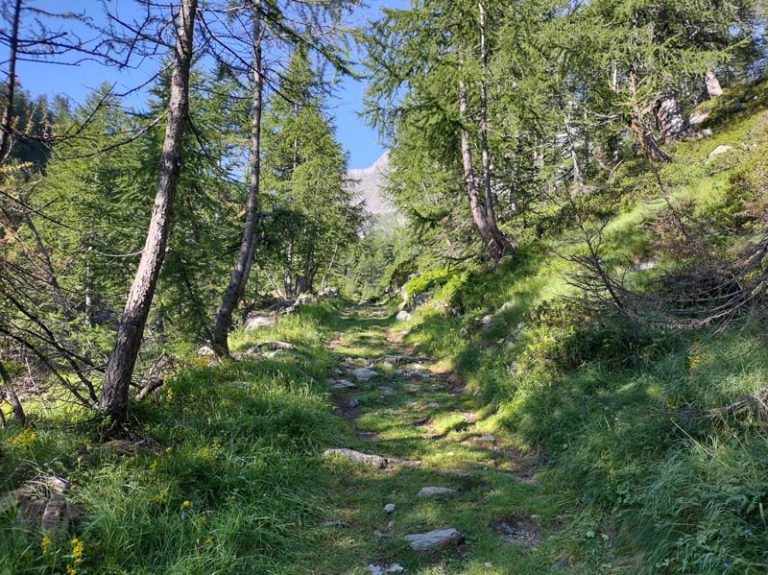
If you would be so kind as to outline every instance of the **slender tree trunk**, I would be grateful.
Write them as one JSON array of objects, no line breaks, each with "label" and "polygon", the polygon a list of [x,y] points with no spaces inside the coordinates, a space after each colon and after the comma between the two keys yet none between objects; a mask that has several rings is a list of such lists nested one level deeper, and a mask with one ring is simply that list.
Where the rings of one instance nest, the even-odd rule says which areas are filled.
[{"label": "slender tree trunk", "polygon": [[70,318],[72,315],[67,299],[58,283],[51,259],[31,216],[25,210],[24,218],[35,239],[35,244],[40,257],[43,263],[46,283],[48,283],[53,291],[53,296],[56,304],[64,316]]},{"label": "slender tree trunk", "polygon": [[339,246],[340,248],[339,242],[337,242],[331,259],[327,269],[326,270],[321,282],[321,291],[324,291],[327,287],[327,280],[332,270],[336,260],[339,250]]},{"label": "slender tree trunk", "polygon": [[[461,153],[464,176],[464,180],[469,202],[470,211],[473,222],[492,258],[497,261],[502,257],[503,252],[499,251],[497,245],[494,240],[487,221],[485,212],[480,202],[477,180],[472,163],[472,157],[467,130],[462,125],[460,136]],[[461,121],[465,121],[467,110],[467,102],[466,89],[464,83],[459,81],[459,108]]]},{"label": "slender tree trunk", "polygon": [[723,94],[723,90],[719,80],[715,74],[713,70],[707,70],[705,77],[705,84],[708,96],[712,98],[720,96]]},{"label": "slender tree trunk", "polygon": [[499,257],[493,256],[496,261],[513,249],[510,242],[498,228],[495,213],[495,199],[492,187],[492,173],[490,153],[488,138],[488,107],[487,84],[488,56],[486,10],[481,1],[479,4],[482,77],[480,88],[480,120],[481,156],[483,171],[484,204],[487,223],[493,245],[490,249],[492,253],[498,253]]},{"label": "slender tree trunk", "polygon": [[671,161],[671,157],[661,150],[655,138],[647,126],[643,117],[643,113],[637,100],[637,82],[635,73],[631,71],[629,81],[630,92],[633,100],[632,105],[632,123],[631,128],[635,133],[638,145],[643,152],[651,161],[658,162],[666,162]]},{"label": "slender tree trunk", "polygon": [[0,378],[2,381],[2,390],[6,400],[10,405],[16,420],[22,427],[26,424],[26,416],[21,403],[13,388],[10,374],[9,374],[1,360],[0,362]]},{"label": "slender tree trunk", "polygon": [[169,234],[173,205],[181,164],[182,140],[188,109],[189,76],[193,50],[193,34],[197,0],[182,0],[177,16],[176,29],[177,36],[170,90],[167,124],[161,157],[158,186],[147,235],[141,258],[118,329],[116,344],[105,370],[99,410],[112,418],[113,424],[121,424],[127,417],[129,387],[160,270],[163,262]]},{"label": "slender tree trunk", "polygon": [[253,263],[257,241],[256,230],[258,223],[260,175],[261,120],[263,105],[263,80],[261,46],[262,25],[257,3],[253,13],[253,32],[254,36],[253,53],[253,89],[251,111],[251,138],[249,156],[249,190],[245,224],[238,258],[231,275],[230,281],[215,319],[213,333],[213,349],[221,356],[228,356],[228,335],[232,325],[232,318],[234,310],[241,298],[248,280]]},{"label": "slender tree trunk", "polygon": [[679,140],[687,135],[690,131],[690,126],[683,113],[672,89],[667,88],[657,102],[654,108],[662,143],[671,143]]},{"label": "slender tree trunk", "polygon": [[12,143],[13,111],[17,81],[16,74],[19,28],[22,4],[22,0],[16,0],[14,7],[12,28],[11,32],[8,64],[9,68],[6,86],[5,102],[2,119],[0,121],[0,166],[5,163],[11,151]]}]

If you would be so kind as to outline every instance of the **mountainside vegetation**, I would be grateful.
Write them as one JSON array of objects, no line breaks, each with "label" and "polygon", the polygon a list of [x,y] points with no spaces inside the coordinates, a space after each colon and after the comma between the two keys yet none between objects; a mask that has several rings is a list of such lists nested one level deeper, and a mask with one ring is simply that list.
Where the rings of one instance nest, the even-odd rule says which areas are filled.
[{"label": "mountainside vegetation", "polygon": [[[768,572],[768,362],[765,325],[768,317],[768,90],[764,36],[768,11],[762,0],[521,0],[517,2],[424,0],[370,12],[355,0],[180,0],[164,5],[139,0],[72,13],[52,11],[36,0],[12,0],[1,8],[0,44],[6,50],[0,124],[0,575],[113,573],[520,574],[756,575]],[[395,213],[370,213],[350,172],[334,104],[341,80],[367,83],[363,116],[388,147],[375,175]],[[84,101],[27,93],[17,63],[46,66],[98,62],[111,72]],[[128,66],[146,72],[148,82],[121,94],[112,80]],[[370,19],[362,28],[349,25],[361,13]]]}]

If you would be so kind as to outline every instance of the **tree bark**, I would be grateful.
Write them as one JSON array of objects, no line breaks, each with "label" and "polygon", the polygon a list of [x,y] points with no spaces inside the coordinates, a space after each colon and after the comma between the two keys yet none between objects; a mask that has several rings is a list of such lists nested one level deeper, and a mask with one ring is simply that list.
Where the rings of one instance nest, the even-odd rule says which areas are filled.
[{"label": "tree bark", "polygon": [[484,204],[486,219],[491,237],[492,247],[490,247],[492,253],[498,253],[499,257],[493,256],[496,261],[512,250],[510,242],[498,228],[495,213],[495,199],[492,187],[492,173],[490,153],[488,138],[488,107],[487,84],[488,57],[487,34],[487,23],[485,6],[480,1],[479,5],[481,53],[481,59],[482,77],[480,87],[480,113],[481,156],[483,171]]},{"label": "tree bark", "polygon": [[720,96],[723,94],[723,90],[719,80],[715,74],[713,70],[707,70],[705,77],[705,84],[708,96],[712,98]]},{"label": "tree bark", "polygon": [[[480,201],[477,180],[472,163],[472,158],[467,129],[461,126],[460,141],[464,181],[468,197],[472,220],[491,256],[494,261],[499,261],[503,255],[503,251],[499,247],[492,234],[487,220],[485,211]],[[467,111],[467,100],[465,84],[460,80],[459,85],[459,110],[462,123],[465,119]]]},{"label": "tree bark", "polygon": [[261,120],[263,105],[263,79],[261,45],[261,37],[263,33],[258,1],[253,10],[253,88],[251,110],[251,138],[249,154],[249,189],[245,224],[239,254],[228,285],[223,295],[222,302],[215,319],[213,333],[212,347],[219,356],[229,355],[228,342],[228,335],[232,325],[232,318],[234,310],[242,296],[252,268],[257,242],[256,229],[258,224],[260,177]]},{"label": "tree bark", "polygon": [[662,143],[671,143],[679,140],[687,135],[690,131],[690,126],[683,113],[672,89],[667,88],[657,102],[654,108]]},{"label": "tree bark", "polygon": [[99,407],[101,412],[111,418],[113,425],[123,423],[127,417],[129,387],[161,267],[163,262],[169,234],[173,206],[181,165],[182,140],[188,109],[189,77],[193,51],[193,35],[197,0],[182,0],[178,12],[176,26],[176,44],[167,115],[168,115],[159,171],[159,181],[147,235],[140,262],[120,322],[115,346],[106,368]]},{"label": "tree bark", "polygon": [[8,65],[9,67],[7,84],[6,85],[5,104],[2,118],[0,121],[0,166],[5,163],[11,151],[13,122],[13,111],[16,87],[17,83],[16,74],[19,28],[22,4],[22,0],[16,0],[14,7],[14,13],[11,33]]},{"label": "tree bark", "polygon": [[14,414],[15,419],[19,425],[24,426],[26,423],[26,416],[21,403],[13,388],[11,378],[11,377],[1,360],[0,363],[0,378],[2,381],[2,391]]}]

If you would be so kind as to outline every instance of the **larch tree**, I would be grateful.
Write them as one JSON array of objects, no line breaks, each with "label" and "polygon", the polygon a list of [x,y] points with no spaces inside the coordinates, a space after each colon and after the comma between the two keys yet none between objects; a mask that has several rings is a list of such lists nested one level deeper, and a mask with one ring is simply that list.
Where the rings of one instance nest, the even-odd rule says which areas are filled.
[{"label": "larch tree", "polygon": [[99,407],[102,414],[109,416],[116,426],[126,421],[129,402],[128,392],[157,281],[165,254],[177,184],[181,167],[181,146],[187,118],[190,71],[193,55],[193,39],[197,6],[197,0],[182,0],[174,19],[176,37],[167,113],[167,120],[159,170],[159,180],[148,231],[142,254],[119,325],[116,342],[105,371]]}]

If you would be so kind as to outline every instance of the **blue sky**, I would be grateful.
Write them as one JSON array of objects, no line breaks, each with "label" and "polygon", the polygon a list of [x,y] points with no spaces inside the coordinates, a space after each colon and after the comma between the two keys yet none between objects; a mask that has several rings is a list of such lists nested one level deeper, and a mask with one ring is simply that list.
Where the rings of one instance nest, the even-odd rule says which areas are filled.
[{"label": "blue sky", "polygon": [[[17,71],[22,86],[33,95],[45,94],[50,95],[65,94],[78,104],[88,93],[105,82],[116,83],[116,91],[127,90],[146,81],[156,69],[158,62],[149,60],[145,65],[134,70],[120,71],[92,62],[84,62],[76,66],[69,66],[21,62]],[[351,168],[365,167],[373,163],[384,151],[374,130],[370,129],[358,115],[362,108],[362,100],[365,87],[363,82],[347,78],[340,86],[336,97],[330,103],[330,110],[335,117],[338,138],[349,153]],[[96,18],[101,14],[100,3],[95,0],[68,0],[65,4],[60,0],[36,0],[34,6],[53,11],[61,11],[64,5],[66,10],[79,13],[84,12]],[[375,19],[382,7],[401,8],[408,4],[408,0],[367,0],[367,7],[358,9],[352,17],[351,25],[363,25],[367,20]],[[134,5],[132,0],[108,0],[109,7],[130,14]],[[133,106],[141,103],[132,101]]]}]

